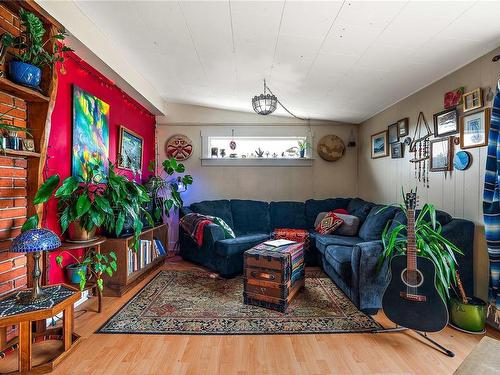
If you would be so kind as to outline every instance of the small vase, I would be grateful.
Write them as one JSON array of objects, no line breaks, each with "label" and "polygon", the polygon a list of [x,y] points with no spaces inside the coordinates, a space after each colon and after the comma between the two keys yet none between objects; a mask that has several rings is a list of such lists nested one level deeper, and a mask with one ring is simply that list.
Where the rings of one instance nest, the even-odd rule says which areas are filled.
[{"label": "small vase", "polygon": [[11,136],[9,136],[8,141],[8,148],[12,149],[13,150],[21,150],[21,138],[16,136],[15,137]]},{"label": "small vase", "polygon": [[7,147],[7,141],[8,141],[7,137],[0,135],[0,150],[5,150]]},{"label": "small vase", "polygon": [[223,159],[226,155],[225,149],[221,149],[220,151],[220,155]]},{"label": "small vase", "polygon": [[69,237],[68,241],[71,242],[87,242],[91,241],[95,239],[95,233],[96,229],[95,226],[92,230],[88,231],[83,228],[80,224],[79,221],[75,221],[70,224],[68,230],[68,237]]},{"label": "small vase", "polygon": [[300,150],[300,158],[304,158],[305,156],[305,148],[304,150]]},{"label": "small vase", "polygon": [[75,284],[79,284],[81,280],[81,278],[78,271],[81,269],[86,273],[87,271],[87,266],[76,263],[65,266],[67,267],[66,268],[66,272],[67,276],[71,283]]},{"label": "small vase", "polygon": [[11,61],[9,64],[9,77],[16,83],[17,83],[38,89],[41,81],[41,69],[34,65],[26,63],[19,61]]}]

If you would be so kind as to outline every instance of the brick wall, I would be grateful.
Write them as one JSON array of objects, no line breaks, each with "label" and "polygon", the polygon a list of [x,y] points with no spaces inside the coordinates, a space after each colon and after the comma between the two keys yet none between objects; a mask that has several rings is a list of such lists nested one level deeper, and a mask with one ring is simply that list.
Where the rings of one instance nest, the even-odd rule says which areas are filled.
[{"label": "brick wall", "polygon": [[[28,163],[26,158],[10,156],[0,151],[0,297],[14,290],[25,287],[27,283],[26,255],[22,254],[12,253],[8,251],[13,238],[20,233],[20,228],[26,219],[27,209],[26,189],[27,181],[27,167]],[[0,91],[0,114],[8,113],[2,117],[2,121],[26,128],[27,120],[26,102],[21,99]],[[19,18],[2,4],[0,4],[0,35],[7,31],[14,35],[19,35]],[[17,334],[17,330],[15,326],[0,328],[0,348]],[[6,71],[5,66],[0,65],[0,71]],[[7,61],[11,58],[7,55]],[[22,138],[25,134],[19,134]]]}]

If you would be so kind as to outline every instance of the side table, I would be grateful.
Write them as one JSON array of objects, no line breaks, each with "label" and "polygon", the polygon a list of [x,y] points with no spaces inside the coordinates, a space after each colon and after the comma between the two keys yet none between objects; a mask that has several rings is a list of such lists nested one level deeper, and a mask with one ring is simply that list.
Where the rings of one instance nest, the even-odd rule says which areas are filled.
[{"label": "side table", "polygon": [[[68,285],[62,284],[58,284],[43,288],[50,297],[46,300],[28,305],[19,304],[16,297],[19,291],[10,294],[0,300],[0,327],[11,325],[18,325],[19,329],[18,344],[19,342],[18,357],[18,370],[10,373],[21,373],[33,370],[37,373],[43,373],[52,371],[67,355],[75,346],[80,337],[73,333],[74,311],[74,303],[80,299],[81,295],[80,291]],[[33,367],[32,362],[32,348],[33,340],[40,336],[46,335],[61,335],[63,339],[63,351],[46,363]],[[62,327],[49,329],[33,334],[32,329],[32,322],[43,321],[56,315],[63,311],[63,323]]]}]

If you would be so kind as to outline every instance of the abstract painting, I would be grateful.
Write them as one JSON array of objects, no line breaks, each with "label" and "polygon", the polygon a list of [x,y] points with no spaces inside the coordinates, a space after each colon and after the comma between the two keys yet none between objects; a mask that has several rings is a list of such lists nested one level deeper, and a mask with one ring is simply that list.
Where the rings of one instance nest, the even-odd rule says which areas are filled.
[{"label": "abstract painting", "polygon": [[130,170],[136,173],[142,171],[143,163],[143,159],[142,155],[143,149],[143,138],[134,132],[120,125],[119,145],[118,167],[124,169]]},{"label": "abstract painting", "polygon": [[73,88],[73,129],[72,162],[72,176],[81,180],[86,178],[86,165],[97,165],[104,178],[108,175],[109,139],[109,114],[110,106],[105,102],[74,85]]}]

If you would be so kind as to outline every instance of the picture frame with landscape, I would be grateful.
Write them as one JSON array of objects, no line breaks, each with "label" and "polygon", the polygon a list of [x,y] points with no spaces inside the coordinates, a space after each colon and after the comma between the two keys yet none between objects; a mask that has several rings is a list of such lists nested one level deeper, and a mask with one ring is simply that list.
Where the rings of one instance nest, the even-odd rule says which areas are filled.
[{"label": "picture frame with landscape", "polygon": [[471,91],[463,95],[463,113],[468,112],[477,109],[481,108],[483,105],[482,92],[481,88],[477,88],[477,89]]},{"label": "picture frame with landscape", "polygon": [[393,159],[397,159],[402,158],[405,156],[403,155],[404,149],[404,144],[400,142],[398,142],[390,145],[391,147],[391,158]]},{"label": "picture frame with landscape", "polygon": [[120,126],[119,133],[118,158],[118,167],[127,170],[132,171],[135,173],[142,170],[143,166],[143,137],[123,126]]},{"label": "picture frame with landscape", "polygon": [[449,135],[458,133],[459,129],[459,115],[457,109],[453,108],[454,109],[448,109],[435,114],[434,115],[434,137],[441,137]]},{"label": "picture frame with landscape", "polygon": [[447,137],[443,138],[435,139],[430,141],[430,166],[429,170],[432,172],[446,171],[450,171],[452,166],[452,156],[453,144],[452,137]]},{"label": "picture frame with landscape", "polygon": [[462,149],[464,149],[487,146],[488,142],[488,134],[490,125],[491,109],[487,107],[486,109],[463,115],[460,119],[460,145]]},{"label": "picture frame with landscape", "polygon": [[371,158],[374,159],[388,156],[389,151],[388,148],[388,131],[384,130],[371,136]]}]

